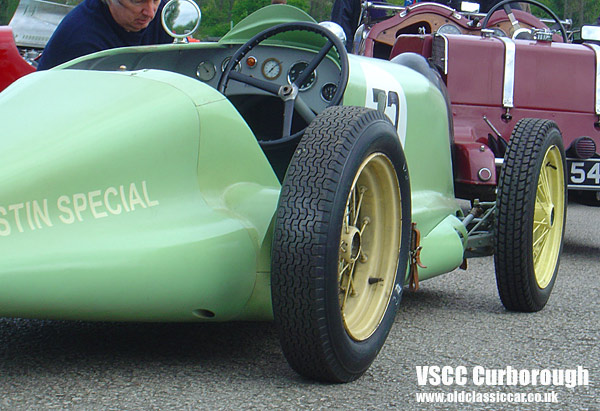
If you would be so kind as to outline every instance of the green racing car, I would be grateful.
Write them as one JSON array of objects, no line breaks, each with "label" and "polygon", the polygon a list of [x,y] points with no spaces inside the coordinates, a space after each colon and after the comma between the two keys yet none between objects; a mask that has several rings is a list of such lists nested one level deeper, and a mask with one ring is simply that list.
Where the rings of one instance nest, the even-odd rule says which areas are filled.
[{"label": "green racing car", "polygon": [[[433,73],[388,61],[347,54],[335,24],[318,24],[304,12],[289,5],[268,6],[247,17],[218,42],[180,43],[108,50],[79,58],[47,71],[28,74],[0,93],[1,161],[0,242],[4,255],[0,271],[0,316],[94,321],[205,322],[243,320],[275,320],[286,360],[299,374],[321,381],[346,382],[361,377],[375,358],[390,331],[405,288],[417,289],[421,281],[466,266],[468,258],[495,254],[497,284],[502,303],[508,310],[537,311],[545,306],[556,279],[566,216],[565,157],[559,130],[550,120],[526,119],[511,140],[499,180],[497,201],[465,204],[454,196],[452,116],[443,83]],[[175,37],[185,37],[197,21],[178,22],[189,3],[176,0],[165,7],[163,19]]]}]

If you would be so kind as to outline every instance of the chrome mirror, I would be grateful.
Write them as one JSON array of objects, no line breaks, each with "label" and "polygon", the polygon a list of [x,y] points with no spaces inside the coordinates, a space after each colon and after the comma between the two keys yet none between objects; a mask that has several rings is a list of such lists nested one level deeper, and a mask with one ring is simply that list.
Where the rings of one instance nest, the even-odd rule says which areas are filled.
[{"label": "chrome mirror", "polygon": [[581,31],[581,36],[582,40],[587,41],[600,41],[600,26],[582,26]]},{"label": "chrome mirror", "polygon": [[197,4],[191,0],[170,0],[164,7],[162,11],[161,19],[163,27],[167,33],[173,37],[176,41],[181,41],[195,32],[200,25],[201,17],[201,11]]}]

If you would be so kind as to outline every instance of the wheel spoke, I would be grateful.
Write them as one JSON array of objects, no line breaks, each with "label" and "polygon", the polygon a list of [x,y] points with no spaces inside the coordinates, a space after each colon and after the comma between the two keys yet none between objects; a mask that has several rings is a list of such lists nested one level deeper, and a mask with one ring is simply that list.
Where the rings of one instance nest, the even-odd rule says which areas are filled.
[{"label": "wheel spoke", "polygon": [[350,266],[350,264],[348,263],[344,263],[342,259],[340,262],[342,263],[342,267],[339,274],[340,280],[340,286],[341,284],[341,279],[344,274],[344,273]]},{"label": "wheel spoke", "polygon": [[551,235],[553,223],[554,202],[551,170],[549,169],[558,169],[550,161],[546,161],[550,155],[551,151],[548,151],[544,160],[544,165],[541,170],[537,190],[537,197],[535,206],[534,223],[534,235],[533,250],[534,264],[538,266],[542,255]]},{"label": "wheel spoke", "polygon": [[[356,263],[354,262],[348,265],[352,266],[348,272],[345,288],[342,286],[340,287],[344,294],[343,300],[341,306],[341,310],[343,314],[346,304],[349,295],[355,294],[353,279],[356,265]],[[352,294],[350,291],[352,288]]]},{"label": "wheel spoke", "polygon": [[353,189],[350,195],[350,198],[346,207],[343,220],[343,226],[342,228],[344,233],[348,234],[349,232],[350,226],[350,222],[352,219],[352,205],[354,201],[354,191]]},{"label": "wheel spoke", "polygon": [[329,51],[330,51],[334,44],[331,40],[327,39],[327,43],[325,45],[320,51],[307,66],[293,83],[299,87],[308,79],[308,78],[325,57]]},{"label": "wheel spoke", "polygon": [[230,78],[239,82],[251,85],[262,90],[269,92],[275,95],[278,95],[280,88],[280,86],[274,83],[269,82],[237,72],[232,70],[229,74]]},{"label": "wheel spoke", "polygon": [[548,234],[551,232],[548,228],[548,225],[544,223],[540,228],[539,226],[539,231],[534,237],[535,239],[533,245],[534,263],[536,263],[543,249],[548,238]]},{"label": "wheel spoke", "polygon": [[308,123],[312,122],[316,116],[316,115],[312,110],[301,97],[299,94],[296,98],[295,102],[296,110],[301,117]]},{"label": "wheel spoke", "polygon": [[283,138],[287,137],[291,135],[292,122],[294,106],[294,101],[295,100],[291,99],[284,102],[284,107],[283,126],[283,130],[282,132]]},{"label": "wheel spoke", "polygon": [[364,235],[364,231],[367,226],[370,222],[370,218],[366,217],[362,219],[362,227],[360,228],[360,232],[361,236]]},{"label": "wheel spoke", "polygon": [[348,208],[348,219],[347,223],[349,228],[350,225],[354,225],[355,216],[356,212],[356,187],[353,187],[351,194],[351,197],[349,201]]},{"label": "wheel spoke", "polygon": [[539,230],[548,229],[550,226],[550,222],[549,218],[548,213],[546,213],[544,209],[540,205],[539,209],[544,211],[535,212],[537,217],[534,220],[534,233],[538,232]]},{"label": "wheel spoke", "polygon": [[538,225],[550,226],[550,220],[552,208],[547,206],[549,204],[539,201],[535,203],[534,220],[534,231],[537,224]]},{"label": "wheel spoke", "polygon": [[549,203],[551,198],[550,195],[551,191],[549,183],[548,178],[547,170],[543,168],[540,173],[538,188],[538,200],[545,204]]},{"label": "wheel spoke", "polygon": [[354,216],[353,215],[353,220],[352,225],[356,226],[359,216],[360,210],[364,196],[364,195],[367,190],[366,186],[361,186],[359,189],[359,197]]},{"label": "wheel spoke", "polygon": [[549,203],[553,202],[552,201],[552,191],[553,193],[552,187],[550,181],[550,175],[551,171],[547,169],[552,166],[549,162],[544,169],[544,170],[542,174],[544,178],[544,189],[545,201]]},{"label": "wheel spoke", "polygon": [[550,162],[548,165],[541,170],[537,189],[537,197],[535,205],[534,220],[534,241],[533,245],[534,253],[534,259],[536,263],[544,247],[552,226],[552,218],[553,206],[551,192],[552,192],[549,179],[547,167],[550,167]]},{"label": "wheel spoke", "polygon": [[[539,251],[543,249],[544,244],[551,227],[551,210],[548,209],[548,204],[541,201],[536,201],[533,226],[533,234],[534,240],[533,244],[534,254],[539,254]],[[538,195],[540,195],[541,190],[538,190]]]}]

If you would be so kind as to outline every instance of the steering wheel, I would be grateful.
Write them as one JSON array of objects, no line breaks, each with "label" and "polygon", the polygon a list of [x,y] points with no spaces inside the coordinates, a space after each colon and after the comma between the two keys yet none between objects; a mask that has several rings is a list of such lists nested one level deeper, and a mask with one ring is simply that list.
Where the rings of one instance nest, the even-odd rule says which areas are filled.
[{"label": "steering wheel", "polygon": [[519,23],[514,16],[512,12],[512,8],[510,7],[510,3],[516,3],[514,2],[524,3],[528,3],[535,6],[540,8],[550,15],[558,25],[564,42],[568,44],[568,39],[566,31],[564,26],[560,20],[557,16],[553,11],[543,4],[535,0],[503,0],[495,5],[489,10],[482,23],[481,28],[482,30],[487,28],[488,21],[494,13],[497,10],[502,7],[506,13],[510,20],[513,26],[518,26]]},{"label": "steering wheel", "polygon": [[[349,70],[348,57],[345,47],[340,39],[328,29],[315,23],[303,22],[280,24],[265,30],[251,38],[234,53],[219,80],[217,88],[219,92],[225,94],[229,81],[233,80],[250,85],[279,97],[283,102],[284,106],[283,115],[283,128],[281,137],[267,140],[257,140],[261,146],[278,146],[298,138],[303,134],[306,127],[291,135],[294,110],[309,124],[316,115],[312,109],[305,103],[299,94],[299,88],[311,75],[323,61],[333,47],[339,56],[340,72],[336,92],[327,106],[337,105],[341,102],[347,83]],[[317,33],[326,39],[326,43],[302,72],[291,84],[280,85],[274,81],[269,81],[250,76],[237,71],[233,70],[248,53],[265,40],[279,34],[291,31],[305,31]]]}]

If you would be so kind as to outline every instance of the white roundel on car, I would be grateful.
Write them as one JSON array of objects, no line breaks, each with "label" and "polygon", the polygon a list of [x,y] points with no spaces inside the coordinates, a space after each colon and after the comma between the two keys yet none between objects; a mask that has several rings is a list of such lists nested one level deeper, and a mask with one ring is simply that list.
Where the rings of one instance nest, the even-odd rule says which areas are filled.
[{"label": "white roundel on car", "polygon": [[406,135],[407,109],[406,97],[403,89],[401,85],[391,73],[380,67],[380,60],[375,64],[366,59],[361,59],[360,64],[365,79],[366,87],[365,107],[376,109],[385,113],[395,126],[402,145],[404,145]]}]

